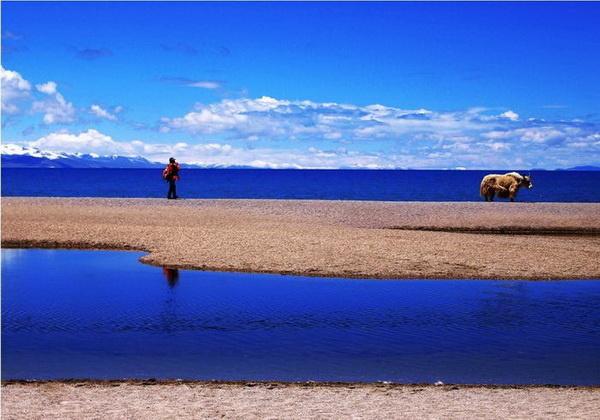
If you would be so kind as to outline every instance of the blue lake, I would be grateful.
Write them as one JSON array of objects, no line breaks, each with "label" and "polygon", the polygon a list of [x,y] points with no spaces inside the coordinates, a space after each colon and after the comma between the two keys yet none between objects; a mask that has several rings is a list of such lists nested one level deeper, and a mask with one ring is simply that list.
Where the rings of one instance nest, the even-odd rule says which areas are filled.
[{"label": "blue lake", "polygon": [[[182,179],[178,184],[178,194],[184,198],[306,199],[398,201],[480,201],[479,184],[484,175],[491,172],[503,173],[507,171],[373,170],[269,170],[247,169],[182,169]],[[2,168],[2,196],[108,197],[166,197],[167,185],[161,178],[162,169],[50,169]],[[519,191],[518,201],[539,202],[600,202],[600,171],[532,171],[534,189]]]},{"label": "blue lake", "polygon": [[165,378],[234,380],[329,381],[369,381],[521,384],[600,384],[600,281],[457,281],[324,279],[288,276],[167,270],[138,263],[140,253],[107,251],[37,250],[2,249],[2,379],[111,378]]}]

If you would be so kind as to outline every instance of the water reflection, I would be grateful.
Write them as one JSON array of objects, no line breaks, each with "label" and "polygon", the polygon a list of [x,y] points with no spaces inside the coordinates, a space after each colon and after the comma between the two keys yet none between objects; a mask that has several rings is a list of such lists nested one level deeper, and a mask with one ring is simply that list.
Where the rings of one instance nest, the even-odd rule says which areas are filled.
[{"label": "water reflection", "polygon": [[165,267],[163,267],[162,270],[165,277],[170,288],[174,288],[177,284],[179,280],[179,271],[180,270],[171,268]]},{"label": "water reflection", "polygon": [[[480,305],[474,309],[474,314],[481,326],[489,327],[502,326],[512,326],[516,327],[526,324],[528,319],[529,313],[525,308],[531,310],[532,306],[539,304],[540,298],[533,296],[530,288],[527,283],[519,282],[501,282],[495,288],[485,291],[482,295],[480,301]],[[542,300],[543,305],[546,300]]]}]

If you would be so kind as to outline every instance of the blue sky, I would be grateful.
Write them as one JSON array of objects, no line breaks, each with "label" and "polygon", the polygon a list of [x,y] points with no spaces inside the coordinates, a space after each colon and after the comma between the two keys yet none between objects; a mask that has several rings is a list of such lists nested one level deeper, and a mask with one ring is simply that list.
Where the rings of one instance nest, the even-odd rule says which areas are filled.
[{"label": "blue sky", "polygon": [[141,155],[157,161],[176,155],[181,161],[279,167],[548,168],[600,164],[600,33],[600,3],[251,3],[2,3],[2,34],[3,142],[35,146],[46,150],[106,154]]}]

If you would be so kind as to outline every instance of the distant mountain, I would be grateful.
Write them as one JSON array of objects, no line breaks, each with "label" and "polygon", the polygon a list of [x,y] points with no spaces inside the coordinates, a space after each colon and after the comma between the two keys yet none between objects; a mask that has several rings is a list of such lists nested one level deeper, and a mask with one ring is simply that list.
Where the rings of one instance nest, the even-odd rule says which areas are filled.
[{"label": "distant mountain", "polygon": [[[2,144],[0,148],[2,167],[7,168],[163,168],[167,162],[154,162],[140,156],[134,157],[111,155],[102,156],[92,153],[88,154],[44,151],[34,147],[26,147],[14,144]],[[212,164],[205,165],[197,164],[181,164],[182,168],[228,169],[252,169],[252,166],[236,165]]]},{"label": "distant mountain", "polygon": [[[88,154],[44,151],[34,147],[30,147],[13,144],[2,144],[0,148],[2,167],[7,168],[163,168],[167,162],[154,162],[140,156],[98,155],[93,153]],[[182,164],[182,168],[225,169],[270,169],[243,165],[207,164]],[[600,166],[578,166],[559,170],[564,171],[600,171]],[[452,170],[466,170],[462,167],[457,167]],[[338,169],[361,169],[363,168],[349,168]],[[299,168],[286,168],[290,169],[301,169]],[[539,171],[545,169],[533,169]]]},{"label": "distant mountain", "polygon": [[565,170],[576,171],[600,171],[600,167],[588,165],[589,166],[577,166],[565,169]]},{"label": "distant mountain", "polygon": [[13,144],[1,144],[1,156],[2,166],[6,168],[156,168],[164,166],[164,164],[150,161],[142,157],[128,157],[115,155],[107,156],[101,156],[96,154],[68,153],[61,152],[61,153],[45,151],[32,147],[25,147]]}]

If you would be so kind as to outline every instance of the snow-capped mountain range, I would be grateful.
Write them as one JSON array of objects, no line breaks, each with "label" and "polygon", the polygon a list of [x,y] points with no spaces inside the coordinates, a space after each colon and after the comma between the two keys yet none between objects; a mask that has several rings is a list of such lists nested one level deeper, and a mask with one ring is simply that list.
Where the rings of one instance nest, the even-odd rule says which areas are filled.
[{"label": "snow-capped mountain range", "polygon": [[[18,144],[1,144],[0,148],[2,167],[7,168],[163,168],[167,162],[160,162],[152,161],[140,156],[100,155],[93,153],[76,153],[45,151],[35,147],[16,145]],[[253,167],[241,165],[182,163],[182,168],[214,168],[247,169]]]},{"label": "snow-capped mountain range", "polygon": [[130,157],[114,155],[102,156],[92,153],[87,154],[45,151],[34,147],[30,147],[13,144],[2,144],[0,150],[1,154],[2,166],[6,168],[24,167],[31,168],[152,168],[165,166],[163,163],[149,161],[149,160],[142,157]]}]

